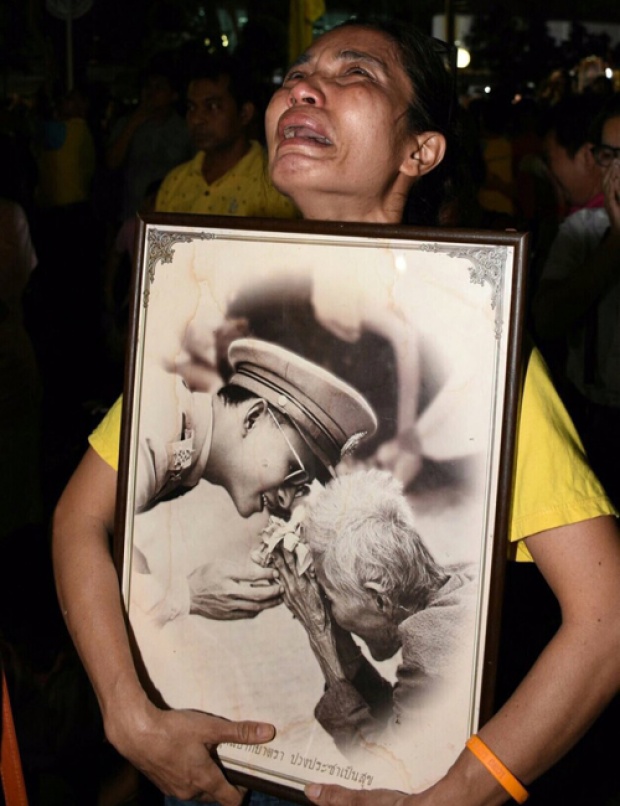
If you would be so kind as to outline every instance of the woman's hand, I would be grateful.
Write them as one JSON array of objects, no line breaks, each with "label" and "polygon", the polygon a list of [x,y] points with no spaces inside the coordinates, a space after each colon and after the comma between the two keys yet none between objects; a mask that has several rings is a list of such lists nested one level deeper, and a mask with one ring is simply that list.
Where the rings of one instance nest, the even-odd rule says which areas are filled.
[{"label": "woman's hand", "polygon": [[334,785],[327,785],[311,784],[305,788],[305,793],[309,800],[319,806],[409,806],[422,800],[414,795],[406,795],[402,792],[382,789],[366,791],[357,791]]},{"label": "woman's hand", "polygon": [[239,806],[245,791],[227,782],[217,758],[217,745],[227,742],[255,744],[271,740],[275,734],[274,727],[264,723],[231,721],[196,711],[163,711],[145,701],[143,707],[124,709],[123,715],[115,714],[106,721],[106,733],[112,744],[163,792],[184,800],[207,802],[217,801],[224,806]]}]

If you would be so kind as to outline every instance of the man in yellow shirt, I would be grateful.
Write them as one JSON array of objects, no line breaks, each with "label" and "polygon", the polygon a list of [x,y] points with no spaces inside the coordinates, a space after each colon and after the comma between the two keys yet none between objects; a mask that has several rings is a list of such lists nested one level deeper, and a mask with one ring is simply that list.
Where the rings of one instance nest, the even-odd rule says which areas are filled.
[{"label": "man in yellow shirt", "polygon": [[289,218],[295,216],[295,206],[275,189],[268,178],[265,152],[261,145],[249,137],[249,128],[256,114],[256,107],[251,88],[238,63],[232,56],[208,57],[194,68],[187,92],[187,121],[190,137],[197,153],[193,159],[173,169],[164,179],[156,200],[156,211],[163,212]]}]

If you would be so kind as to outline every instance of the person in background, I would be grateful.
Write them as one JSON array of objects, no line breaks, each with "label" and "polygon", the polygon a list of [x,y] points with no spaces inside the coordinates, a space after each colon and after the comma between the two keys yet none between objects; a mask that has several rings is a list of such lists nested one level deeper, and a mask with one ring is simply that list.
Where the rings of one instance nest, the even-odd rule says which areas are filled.
[{"label": "person in background", "polygon": [[106,153],[106,163],[109,170],[122,172],[122,195],[118,219],[122,221],[136,214],[149,188],[154,182],[161,181],[170,169],[187,159],[192,152],[187,130],[182,117],[177,111],[179,96],[170,68],[163,64],[153,64],[144,80],[139,104],[132,113],[121,118],[112,130]]},{"label": "person in background", "polygon": [[507,123],[512,111],[508,98],[494,96],[485,96],[471,102],[469,109],[475,116],[478,122],[485,173],[484,179],[479,191],[479,202],[484,210],[503,216],[508,225],[516,220],[515,198],[516,194],[513,160],[512,143],[507,131]]},{"label": "person in background", "polygon": [[187,128],[193,145],[197,152],[194,158],[171,171],[165,178],[156,199],[156,211],[245,216],[256,216],[289,218],[295,215],[295,207],[273,187],[268,179],[265,153],[260,143],[250,138],[250,131],[257,112],[253,89],[248,79],[244,66],[231,56],[206,57],[194,62],[187,91]]},{"label": "person in background", "polygon": [[76,88],[61,98],[56,109],[47,112],[41,122],[37,161],[39,169],[39,181],[36,196],[37,208],[33,217],[32,235],[39,260],[33,286],[31,319],[34,342],[46,392],[54,387],[54,402],[51,395],[46,402],[55,405],[59,388],[67,394],[64,402],[72,403],[82,394],[86,396],[88,365],[78,374],[66,359],[67,352],[72,349],[76,333],[93,348],[98,342],[100,286],[99,250],[102,245],[102,231],[92,206],[92,182],[96,165],[96,155],[94,141],[86,119],[90,102],[86,90]]},{"label": "person in background", "polygon": [[0,197],[0,445],[3,455],[11,460],[3,463],[0,483],[2,491],[0,510],[0,540],[19,528],[41,523],[43,518],[40,477],[41,386],[38,367],[30,338],[24,326],[22,301],[31,273],[37,264],[37,257],[32,243],[29,224],[22,207],[11,200]]},{"label": "person in background", "polygon": [[91,186],[95,168],[95,148],[93,138],[86,119],[88,108],[88,97],[77,88],[67,93],[60,102],[56,116],[43,121],[37,156],[39,176],[37,194],[37,204],[45,210],[62,208],[66,210],[90,202]]},{"label": "person in background", "polygon": [[598,97],[591,95],[568,95],[543,113],[540,124],[543,140],[542,156],[544,176],[551,187],[554,199],[555,220],[546,248],[541,254],[538,249],[534,254],[530,269],[531,320],[534,333],[559,386],[563,383],[562,365],[565,359],[565,345],[563,339],[553,332],[555,315],[541,322],[539,302],[539,287],[550,250],[557,237],[560,224],[569,216],[585,207],[593,209],[603,207],[602,174],[594,159],[592,152],[591,129],[593,122],[601,110],[603,101]]},{"label": "person in background", "polygon": [[602,176],[592,153],[592,125],[603,108],[603,101],[600,97],[592,95],[569,95],[548,111],[541,123],[544,132],[543,141],[544,158],[556,190],[559,210],[564,217],[584,208],[603,207],[602,192]]},{"label": "person in background", "polygon": [[535,328],[542,338],[561,340],[565,348],[565,360],[559,370],[567,388],[567,402],[584,443],[590,461],[616,506],[620,506],[620,483],[617,470],[620,438],[620,98],[614,97],[593,122],[588,139],[571,158],[559,144],[551,152],[550,167],[567,192],[570,201],[576,209],[562,224],[545,263],[534,305]]}]

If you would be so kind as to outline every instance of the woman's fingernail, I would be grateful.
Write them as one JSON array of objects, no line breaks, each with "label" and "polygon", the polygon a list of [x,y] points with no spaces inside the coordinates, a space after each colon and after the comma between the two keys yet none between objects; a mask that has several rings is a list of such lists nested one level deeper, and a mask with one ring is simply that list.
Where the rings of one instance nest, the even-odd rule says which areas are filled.
[{"label": "woman's fingernail", "polygon": [[273,726],[265,724],[258,724],[256,727],[256,732],[258,740],[265,740],[272,739],[275,734],[275,729]]},{"label": "woman's fingernail", "polygon": [[321,784],[309,784],[306,788],[306,793],[309,797],[314,798],[319,798],[321,794],[322,788]]}]

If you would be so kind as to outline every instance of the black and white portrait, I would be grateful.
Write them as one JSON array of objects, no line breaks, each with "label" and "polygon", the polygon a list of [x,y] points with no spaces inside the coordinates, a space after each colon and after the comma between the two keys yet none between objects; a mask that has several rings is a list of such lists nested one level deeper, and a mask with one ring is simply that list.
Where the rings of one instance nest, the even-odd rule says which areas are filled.
[{"label": "black and white portrait", "polygon": [[127,420],[123,587],[133,633],[153,690],[167,705],[276,724],[277,737],[267,746],[221,746],[224,765],[298,790],[314,779],[355,786],[421,790],[442,776],[477,725],[496,514],[510,335],[512,248],[500,245],[447,244],[301,231],[254,232],[236,224],[228,228],[151,224],[145,225],[139,312],[134,322],[134,372],[125,394]]}]

